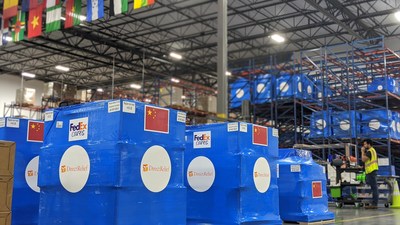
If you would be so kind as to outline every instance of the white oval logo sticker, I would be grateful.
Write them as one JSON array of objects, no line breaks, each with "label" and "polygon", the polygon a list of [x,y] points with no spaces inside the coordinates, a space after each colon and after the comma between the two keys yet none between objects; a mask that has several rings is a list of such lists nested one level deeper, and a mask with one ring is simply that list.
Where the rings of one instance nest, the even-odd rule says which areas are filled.
[{"label": "white oval logo sticker", "polygon": [[142,158],[140,172],[142,180],[145,186],[149,191],[154,192],[160,192],[164,190],[167,186],[169,182],[171,175],[171,161],[167,151],[161,146],[154,145],[147,150]]},{"label": "white oval logo sticker", "polygon": [[257,93],[261,93],[265,91],[265,85],[261,83],[257,85]]},{"label": "white oval logo sticker", "polygon": [[192,160],[188,166],[187,172],[187,176],[188,182],[191,188],[198,192],[204,192],[211,188],[215,179],[215,169],[213,164],[211,160],[210,160],[206,157],[202,156],[198,156]]},{"label": "white oval logo sticker", "polygon": [[400,132],[400,122],[396,122],[397,133],[398,132]]},{"label": "white oval logo sticker", "polygon": [[310,86],[307,87],[307,92],[308,94],[312,94],[312,87]]},{"label": "white oval logo sticker", "polygon": [[25,179],[29,187],[34,191],[38,193],[40,192],[40,188],[38,186],[38,170],[39,160],[39,156],[37,156],[33,158],[28,164],[25,171]]},{"label": "white oval logo sticker", "polygon": [[383,90],[383,86],[381,85],[380,85],[376,88],[380,91]]},{"label": "white oval logo sticker", "polygon": [[253,178],[255,185],[256,189],[261,193],[265,193],[269,188],[271,179],[271,174],[270,167],[268,161],[263,157],[259,157],[255,163],[253,170]]},{"label": "white oval logo sticker", "polygon": [[302,90],[302,82],[299,82],[298,85],[298,90],[301,94]]},{"label": "white oval logo sticker", "polygon": [[240,99],[241,98],[244,96],[244,91],[242,89],[238,89],[237,91],[236,89],[236,97]]},{"label": "white oval logo sticker", "polygon": [[326,121],[322,119],[318,119],[316,122],[316,126],[319,130],[323,130],[326,126]]},{"label": "white oval logo sticker", "polygon": [[288,86],[287,82],[284,82],[280,83],[280,84],[279,88],[281,92],[287,92],[289,89],[289,84]]},{"label": "white oval logo sticker", "polygon": [[59,175],[60,181],[62,185],[67,191],[72,193],[76,193],[82,190],[86,184],[88,180],[90,172],[90,160],[88,155],[85,149],[79,145],[75,145],[68,148],[64,153],[61,159],[59,167]]},{"label": "white oval logo sticker", "polygon": [[381,124],[380,123],[377,119],[373,119],[369,122],[369,126],[371,130],[377,130],[379,129]]},{"label": "white oval logo sticker", "polygon": [[350,121],[348,120],[342,120],[344,121],[340,121],[340,129],[346,131],[350,129]]}]

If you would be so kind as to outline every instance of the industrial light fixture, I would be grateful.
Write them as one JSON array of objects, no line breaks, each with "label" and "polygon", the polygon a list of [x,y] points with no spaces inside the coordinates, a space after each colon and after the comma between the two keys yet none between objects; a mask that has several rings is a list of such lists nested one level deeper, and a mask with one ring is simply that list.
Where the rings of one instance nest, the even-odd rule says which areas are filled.
[{"label": "industrial light fixture", "polygon": [[175,78],[171,78],[171,81],[175,83],[179,83],[180,81],[180,80]]},{"label": "industrial light fixture", "polygon": [[130,87],[136,89],[141,89],[141,85],[135,84],[131,84]]},{"label": "industrial light fixture", "polygon": [[20,74],[24,77],[33,78],[35,78],[36,75],[31,73],[25,72],[23,72]]},{"label": "industrial light fixture", "polygon": [[182,99],[186,99],[186,96],[182,95],[181,97]]},{"label": "industrial light fixture", "polygon": [[275,41],[276,42],[281,43],[285,41],[285,38],[282,36],[278,34],[273,34],[272,36],[271,34],[271,39]]},{"label": "industrial light fixture", "polygon": [[394,14],[397,20],[400,21],[400,11],[396,11],[398,12],[394,12],[396,13]]},{"label": "industrial light fixture", "polygon": [[226,70],[226,74],[225,72],[226,76],[231,76],[233,74],[231,72],[227,71]]},{"label": "industrial light fixture", "polygon": [[58,64],[55,68],[58,70],[62,71],[67,72],[71,69],[70,68],[59,65]]},{"label": "industrial light fixture", "polygon": [[98,87],[97,92],[103,92],[105,91],[101,88],[99,88]]},{"label": "industrial light fixture", "polygon": [[182,59],[182,55],[179,54],[174,52],[171,52],[170,55],[170,57],[174,58],[179,60]]}]

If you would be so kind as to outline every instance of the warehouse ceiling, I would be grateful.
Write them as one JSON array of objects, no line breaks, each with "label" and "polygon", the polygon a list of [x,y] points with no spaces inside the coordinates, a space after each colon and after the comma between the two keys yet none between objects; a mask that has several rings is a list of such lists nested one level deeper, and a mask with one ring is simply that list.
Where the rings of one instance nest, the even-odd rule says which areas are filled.
[{"label": "warehouse ceiling", "polygon": [[[129,13],[109,17],[108,12],[109,1],[105,0],[105,18],[89,23],[84,21],[80,26],[44,34],[40,37],[9,44],[0,48],[0,73],[18,75],[23,71],[36,74],[37,78],[44,81],[60,81],[77,85],[81,87],[106,87],[111,85],[113,71],[116,85],[144,81],[151,81],[158,78],[166,80],[175,77],[214,88],[216,84],[217,40],[217,0],[157,0],[154,5],[133,11],[131,0]],[[391,37],[400,35],[400,23],[393,14],[400,8],[400,1],[394,0],[263,0],[228,0],[228,41],[229,69],[248,64],[249,59],[267,59],[266,55],[316,48],[326,45],[379,36]],[[269,36],[278,32],[287,40],[280,44],[275,43]],[[169,57],[169,52],[176,52],[182,55],[184,59],[177,61]],[[61,72],[55,69],[55,65],[62,65],[72,69],[68,72]],[[83,0],[82,14],[86,14],[86,0]]]}]

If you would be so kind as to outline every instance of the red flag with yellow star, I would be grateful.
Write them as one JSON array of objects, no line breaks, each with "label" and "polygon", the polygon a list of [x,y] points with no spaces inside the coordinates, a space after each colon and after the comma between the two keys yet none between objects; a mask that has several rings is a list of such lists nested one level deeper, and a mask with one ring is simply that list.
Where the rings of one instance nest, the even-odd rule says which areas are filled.
[{"label": "red flag with yellow star", "polygon": [[268,132],[267,127],[260,126],[256,125],[253,125],[253,144],[259,145],[268,146]]},{"label": "red flag with yellow star", "polygon": [[312,197],[315,198],[322,198],[322,182],[320,181],[313,181],[312,184]]},{"label": "red flag with yellow star", "polygon": [[41,5],[35,8],[31,8],[29,11],[28,28],[28,38],[31,38],[36,37],[41,35],[42,31],[42,14],[43,8]]},{"label": "red flag with yellow star", "polygon": [[27,137],[27,141],[36,142],[43,142],[44,136],[44,122],[30,121],[28,123],[28,130]]},{"label": "red flag with yellow star", "polygon": [[145,108],[145,130],[147,131],[163,133],[169,133],[169,110],[167,109],[151,106],[146,105]]}]

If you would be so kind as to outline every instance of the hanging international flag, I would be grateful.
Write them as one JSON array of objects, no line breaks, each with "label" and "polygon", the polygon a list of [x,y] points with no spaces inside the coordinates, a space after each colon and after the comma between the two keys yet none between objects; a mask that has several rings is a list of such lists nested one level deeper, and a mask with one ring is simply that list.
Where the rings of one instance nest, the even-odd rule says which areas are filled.
[{"label": "hanging international flag", "polygon": [[110,0],[110,15],[112,16],[117,15],[122,13],[126,13],[128,10],[128,0]]},{"label": "hanging international flag", "polygon": [[29,10],[28,27],[28,38],[31,38],[36,37],[41,35],[42,31],[42,16],[43,8],[40,6],[36,7]]},{"label": "hanging international flag", "polygon": [[134,9],[138,9],[146,6],[151,5],[155,3],[155,0],[134,0]]},{"label": "hanging international flag", "polygon": [[312,198],[322,198],[322,182],[320,181],[313,181],[312,184]]},{"label": "hanging international flag", "polygon": [[47,0],[46,5],[46,32],[50,32],[55,31],[61,29],[61,7],[60,0]]},{"label": "hanging international flag", "polygon": [[8,19],[4,20],[2,17],[1,24],[0,41],[0,46],[6,45],[8,42],[7,38],[9,34],[9,21]]},{"label": "hanging international flag", "polygon": [[29,121],[28,123],[27,140],[27,141],[34,142],[43,142],[44,136],[44,122]]},{"label": "hanging international flag", "polygon": [[18,0],[4,0],[3,7],[3,17],[4,19],[8,19],[13,17],[17,15],[18,9]]},{"label": "hanging international flag", "polygon": [[102,0],[88,0],[87,3],[87,21],[90,22],[104,17],[104,1]]},{"label": "hanging international flag", "polygon": [[12,33],[11,31],[13,42],[17,42],[23,40],[24,38],[25,28],[26,24],[26,13],[21,11],[18,11],[17,16],[13,17],[11,21],[11,25]]},{"label": "hanging international flag", "polygon": [[44,7],[44,4],[45,0],[22,0],[22,10],[23,12],[27,12],[32,9],[39,7],[39,6]]},{"label": "hanging international flag", "polygon": [[259,145],[268,146],[268,128],[266,127],[255,125],[253,125],[253,135],[252,133],[253,144]]},{"label": "hanging international flag", "polygon": [[145,128],[143,128],[147,131],[163,133],[169,133],[169,110],[167,109],[157,107],[149,106],[145,105]]},{"label": "hanging international flag", "polygon": [[80,24],[81,20],[80,19],[81,13],[81,9],[82,3],[81,5],[81,0],[67,0],[66,3],[66,18],[64,26],[65,28],[69,28]]}]

